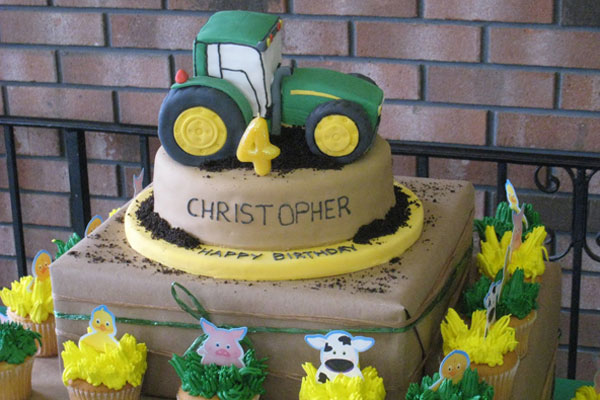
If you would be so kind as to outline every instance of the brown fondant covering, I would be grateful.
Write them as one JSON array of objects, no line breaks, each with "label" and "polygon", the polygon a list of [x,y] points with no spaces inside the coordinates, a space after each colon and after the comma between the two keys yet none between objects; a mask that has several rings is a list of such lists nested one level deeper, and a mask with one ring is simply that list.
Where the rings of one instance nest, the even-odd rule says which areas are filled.
[{"label": "brown fondant covering", "polygon": [[195,167],[184,166],[171,159],[161,147],[156,155],[154,173],[154,210],[173,227],[180,228],[208,244],[244,249],[273,250],[285,250],[323,245],[340,242],[352,238],[360,227],[385,216],[395,202],[391,164],[390,148],[386,141],[378,137],[373,146],[361,159],[338,170],[328,170],[300,169],[286,173],[272,172],[270,176],[259,177],[251,170],[240,169],[211,172]]},{"label": "brown fondant covering", "polygon": [[[202,303],[214,323],[254,327],[314,329],[398,328],[409,327],[403,333],[359,333],[376,339],[375,345],[361,356],[361,366],[375,366],[383,378],[390,399],[400,398],[410,382],[419,379],[426,356],[432,351],[431,344],[449,304],[458,293],[464,274],[455,268],[470,250],[472,240],[473,186],[465,182],[402,178],[400,182],[416,193],[423,203],[425,220],[422,236],[407,252],[388,263],[355,273],[331,278],[274,282],[250,282],[204,278],[176,271],[145,259],[128,246],[123,230],[123,210],[55,262],[51,269],[59,342],[75,339],[85,332],[88,321],[63,319],[62,314],[88,314],[97,304],[107,304],[117,317],[197,324],[196,320],[179,308],[172,298],[170,285],[174,281],[181,283]],[[303,371],[300,364],[309,361],[318,366],[320,353],[305,344],[304,333],[249,333],[259,357],[268,357],[269,375],[265,384],[267,394],[260,399],[297,398]],[[128,331],[149,347],[148,364],[143,390],[148,395],[174,397],[181,382],[168,363],[172,353],[182,354],[200,333],[201,329],[118,323],[119,335]]]}]

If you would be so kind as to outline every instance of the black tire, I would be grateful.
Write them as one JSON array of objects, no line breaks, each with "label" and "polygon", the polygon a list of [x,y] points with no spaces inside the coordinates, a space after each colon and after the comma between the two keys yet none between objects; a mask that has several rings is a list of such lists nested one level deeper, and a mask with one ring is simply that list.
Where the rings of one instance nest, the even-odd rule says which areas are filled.
[{"label": "black tire", "polygon": [[[306,120],[306,131],[305,136],[309,149],[315,154],[332,159],[344,164],[355,161],[369,149],[373,142],[375,135],[367,114],[361,105],[347,100],[336,100],[320,104],[314,109]],[[315,135],[315,129],[320,121],[325,117],[334,114],[344,115],[351,119],[357,126],[359,135],[358,142],[354,150],[350,153],[346,155],[337,157],[328,155],[322,152],[316,144]]]},{"label": "black tire", "polygon": [[370,77],[360,73],[349,73],[349,75],[354,76],[371,83],[376,86],[378,86],[376,82],[371,78]]},{"label": "black tire", "polygon": [[[161,105],[158,123],[158,133],[161,143],[171,158],[182,164],[192,166],[198,166],[210,160],[220,160],[236,154],[237,146],[246,126],[242,113],[235,101],[229,96],[223,92],[214,88],[198,86],[191,86],[183,88],[171,90]],[[217,114],[223,121],[227,130],[227,137],[223,146],[215,153],[204,156],[193,155],[182,149],[175,140],[173,129],[175,122],[180,114],[188,108],[202,106],[208,108]]]}]

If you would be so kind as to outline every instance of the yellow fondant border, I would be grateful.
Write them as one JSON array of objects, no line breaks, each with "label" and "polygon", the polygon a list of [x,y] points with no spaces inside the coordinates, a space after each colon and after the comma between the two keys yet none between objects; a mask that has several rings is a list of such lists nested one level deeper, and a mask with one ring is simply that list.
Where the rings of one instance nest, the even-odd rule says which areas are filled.
[{"label": "yellow fondant border", "polygon": [[192,249],[186,249],[167,242],[161,239],[152,239],[151,233],[138,223],[136,213],[140,203],[153,193],[151,187],[140,193],[128,207],[125,218],[125,233],[131,247],[146,257],[170,267],[194,274],[223,279],[256,280],[289,280],[315,278],[350,273],[385,263],[405,252],[420,236],[423,225],[423,205],[414,193],[402,185],[396,183],[408,196],[411,214],[406,226],[399,228],[396,233],[371,240],[371,244],[357,244],[351,241],[346,241],[330,245],[284,251],[247,250],[205,245]]}]

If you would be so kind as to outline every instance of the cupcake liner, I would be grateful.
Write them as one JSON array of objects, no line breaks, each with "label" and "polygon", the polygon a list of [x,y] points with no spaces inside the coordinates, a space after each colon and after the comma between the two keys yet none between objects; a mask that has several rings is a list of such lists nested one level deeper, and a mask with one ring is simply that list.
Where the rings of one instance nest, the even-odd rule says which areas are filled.
[{"label": "cupcake liner", "polygon": [[480,379],[481,379],[494,387],[494,400],[510,400],[515,376],[520,362],[519,358],[515,351],[513,351],[504,355],[504,365],[500,366],[492,367],[485,365],[475,364],[471,366],[472,369],[477,368]]},{"label": "cupcake liner", "polygon": [[139,400],[141,397],[141,385],[134,387],[127,385],[119,390],[108,389],[101,386],[101,390],[93,390],[97,389],[91,385],[86,385],[83,387],[74,387],[68,384],[67,388],[69,396],[69,400]]},{"label": "cupcake liner", "polygon": [[34,322],[29,317],[22,317],[8,309],[7,312],[9,319],[22,325],[28,329],[40,333],[42,336],[41,340],[42,344],[41,348],[38,349],[36,356],[41,357],[52,357],[58,355],[58,348],[55,327],[55,320],[54,315],[49,315],[48,319],[39,324]]},{"label": "cupcake liner", "polygon": [[3,368],[0,363],[0,400],[24,400],[30,398],[32,389],[31,382],[31,376],[34,359],[34,357],[29,357],[21,364],[17,365],[5,364],[8,368]]},{"label": "cupcake liner", "polygon": [[537,310],[532,310],[524,319],[520,320],[517,318],[511,316],[509,326],[515,328],[515,338],[518,342],[516,349],[515,349],[520,359],[524,358],[527,354],[528,348],[529,335],[532,327],[537,318]]},{"label": "cupcake liner", "polygon": [[[180,387],[176,397],[176,400],[218,400],[220,399],[216,396],[215,396],[210,399],[208,399],[202,396],[193,396],[186,392]],[[261,395],[257,394],[250,400],[259,400],[260,396]]]}]

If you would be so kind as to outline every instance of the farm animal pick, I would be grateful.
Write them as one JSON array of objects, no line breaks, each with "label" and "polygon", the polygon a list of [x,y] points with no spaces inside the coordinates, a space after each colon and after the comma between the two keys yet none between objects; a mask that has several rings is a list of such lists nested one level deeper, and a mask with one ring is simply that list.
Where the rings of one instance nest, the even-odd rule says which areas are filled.
[{"label": "farm animal pick", "polygon": [[490,285],[488,292],[484,298],[484,305],[486,309],[486,324],[484,336],[485,337],[488,335],[489,328],[496,320],[496,307],[500,300],[502,291],[502,288],[507,275],[507,268],[512,250],[510,244],[506,251],[504,263],[502,271],[502,278],[500,281],[494,282]]},{"label": "farm animal pick", "polygon": [[100,305],[92,311],[88,329],[88,333],[80,338],[79,343],[84,343],[101,352],[105,352],[105,346],[113,347],[119,345],[115,337],[117,331],[114,314],[104,305]]},{"label": "farm animal pick", "polygon": [[226,366],[233,365],[242,369],[245,365],[243,361],[244,352],[240,343],[247,333],[247,327],[229,329],[219,328],[202,317],[200,323],[203,330],[207,337],[200,348],[198,348],[197,353],[202,356],[202,364],[215,364],[221,366]]},{"label": "farm animal pick", "polygon": [[447,355],[442,361],[440,365],[439,372],[440,378],[430,386],[430,390],[436,391],[445,379],[450,379],[455,384],[461,381],[464,375],[466,369],[468,369],[470,365],[470,359],[467,353],[461,350],[454,350]]},{"label": "farm animal pick", "polygon": [[85,230],[85,235],[86,237],[90,235],[95,229],[103,223],[103,218],[99,215],[95,215],[97,216],[92,217],[90,221],[88,223]]},{"label": "farm animal pick", "polygon": [[37,278],[38,280],[43,281],[49,279],[50,276],[49,267],[52,261],[52,256],[48,251],[44,250],[39,250],[34,259],[32,264],[32,268],[33,276]]},{"label": "farm animal pick", "polygon": [[327,335],[309,335],[305,336],[305,341],[312,347],[320,351],[320,358],[321,364],[316,373],[316,378],[317,382],[324,383],[328,380],[333,381],[340,373],[351,378],[359,376],[364,379],[359,366],[359,353],[367,350],[373,346],[375,342],[373,338],[358,336],[354,337],[347,332],[339,330],[329,332]]},{"label": "farm animal pick", "polygon": [[[515,188],[514,187],[508,178],[505,184],[505,188],[507,199],[510,208],[513,212],[513,216],[515,213],[519,213],[524,210],[519,207],[519,203]],[[522,221],[527,228],[528,225],[528,221],[524,215]]]}]

